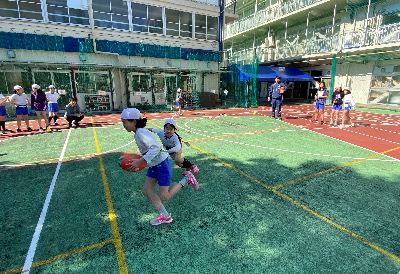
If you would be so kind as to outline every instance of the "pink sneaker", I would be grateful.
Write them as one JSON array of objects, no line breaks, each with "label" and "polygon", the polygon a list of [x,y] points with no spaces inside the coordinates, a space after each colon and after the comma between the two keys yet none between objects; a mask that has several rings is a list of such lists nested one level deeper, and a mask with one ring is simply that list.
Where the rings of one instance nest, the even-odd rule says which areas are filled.
[{"label": "pink sneaker", "polygon": [[200,189],[199,188],[199,185],[196,179],[193,174],[189,171],[184,171],[182,174],[187,177],[189,178],[188,185],[189,185],[195,189],[196,190]]},{"label": "pink sneaker", "polygon": [[197,174],[199,171],[198,167],[194,164],[193,164],[190,169],[189,172],[190,170],[193,174]]},{"label": "pink sneaker", "polygon": [[173,221],[172,216],[167,217],[169,218],[164,217],[161,213],[160,216],[154,219],[150,220],[150,224],[155,226],[160,225],[166,223],[171,223]]}]

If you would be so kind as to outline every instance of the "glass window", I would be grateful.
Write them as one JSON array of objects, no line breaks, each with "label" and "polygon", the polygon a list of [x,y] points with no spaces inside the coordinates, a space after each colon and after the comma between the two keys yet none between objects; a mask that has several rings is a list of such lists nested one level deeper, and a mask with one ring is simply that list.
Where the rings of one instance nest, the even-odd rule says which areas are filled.
[{"label": "glass window", "polygon": [[110,28],[111,28],[111,21],[110,2],[108,1],[99,1],[97,2],[93,2],[93,9],[94,25],[99,27]]},{"label": "glass window", "polygon": [[[83,9],[81,8],[85,8],[85,2],[84,0],[83,5],[79,4],[79,8],[71,8],[73,5],[73,1],[66,3],[66,0],[46,0],[47,6],[48,18],[50,22],[54,22],[69,23],[83,25],[89,25],[89,19],[88,10]],[[77,1],[80,3],[82,1]]]},{"label": "glass window", "polygon": [[69,23],[68,8],[66,5],[65,0],[46,0],[47,6],[48,18],[50,22],[54,22]]},{"label": "glass window", "polygon": [[218,18],[216,17],[207,17],[207,40],[219,40],[217,39],[218,33]]},{"label": "glass window", "polygon": [[146,32],[148,32],[147,25],[147,6],[142,4],[132,3],[132,17],[133,31]]},{"label": "glass window", "polygon": [[202,39],[206,39],[206,17],[207,16],[203,15],[196,14],[195,19],[195,38]]},{"label": "glass window", "polygon": [[148,23],[149,31],[150,33],[154,33],[163,34],[163,30],[162,11],[162,7],[148,6]]},{"label": "glass window", "polygon": [[19,1],[20,17],[30,19],[41,20],[43,19],[42,14],[41,5],[41,1],[39,0],[31,0],[27,1]]},{"label": "glass window", "polygon": [[2,0],[2,2],[0,8],[0,16],[4,17],[19,18],[18,7],[17,2],[14,0]]},{"label": "glass window", "polygon": [[70,23],[74,24],[83,25],[90,25],[89,22],[89,17],[88,12],[87,10],[73,9],[70,8],[69,11],[70,19]]},{"label": "glass window", "polygon": [[120,29],[124,29],[128,30],[129,29],[128,10],[127,3],[126,1],[118,0],[111,0],[111,6],[112,20],[113,24],[112,27],[115,28]]},{"label": "glass window", "polygon": [[180,12],[176,10],[166,9],[166,35],[179,36],[179,14]]},{"label": "glass window", "polygon": [[182,12],[180,12],[180,36],[185,37],[192,37],[192,13]]}]

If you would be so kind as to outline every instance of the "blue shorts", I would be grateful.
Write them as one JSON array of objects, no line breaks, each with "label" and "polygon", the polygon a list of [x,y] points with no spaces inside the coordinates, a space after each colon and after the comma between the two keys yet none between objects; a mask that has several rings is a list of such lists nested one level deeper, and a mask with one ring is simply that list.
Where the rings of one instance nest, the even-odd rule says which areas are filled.
[{"label": "blue shorts", "polygon": [[181,106],[181,102],[177,101],[176,104],[176,106]]},{"label": "blue shorts", "polygon": [[344,110],[349,111],[351,110],[351,104],[349,104],[345,103],[344,106]]},{"label": "blue shorts", "polygon": [[59,107],[58,103],[48,103],[48,112],[59,112]]},{"label": "blue shorts", "polygon": [[325,103],[323,103],[318,100],[317,99],[315,106],[316,109],[324,109],[325,107]]},{"label": "blue shorts", "polygon": [[332,107],[333,110],[337,110],[337,111],[342,109],[342,105],[333,104]]},{"label": "blue shorts", "polygon": [[6,116],[7,114],[5,106],[0,106],[0,116]]},{"label": "blue shorts", "polygon": [[170,186],[171,182],[172,174],[172,166],[170,161],[168,157],[164,161],[157,165],[150,167],[149,168],[146,175],[151,178],[157,179],[159,187],[160,186]]},{"label": "blue shorts", "polygon": [[29,111],[27,106],[17,106],[16,109],[16,114],[17,116],[22,115],[28,115]]}]

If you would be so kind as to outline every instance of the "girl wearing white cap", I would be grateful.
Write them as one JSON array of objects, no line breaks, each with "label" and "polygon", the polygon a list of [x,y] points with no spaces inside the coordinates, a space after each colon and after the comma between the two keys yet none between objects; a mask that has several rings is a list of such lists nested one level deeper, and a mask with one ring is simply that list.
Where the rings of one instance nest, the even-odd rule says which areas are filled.
[{"label": "girl wearing white cap", "polygon": [[[126,108],[121,114],[121,118],[124,128],[129,132],[134,132],[134,138],[142,158],[131,160],[131,170],[136,171],[141,163],[146,162],[148,169],[144,186],[144,193],[147,198],[160,214],[158,217],[150,221],[150,225],[159,225],[172,222],[173,220],[171,215],[165,208],[162,201],[168,201],[173,197],[184,187],[189,185],[196,190],[200,187],[192,173],[188,171],[183,172],[184,178],[177,183],[171,186],[172,169],[170,159],[169,161],[168,153],[161,150],[161,146],[153,134],[145,128],[147,122],[147,118],[142,118],[140,112],[135,108]],[[155,189],[158,183],[159,195],[155,194]]]},{"label": "girl wearing white cap", "polygon": [[48,126],[50,126],[52,118],[53,120],[54,118],[54,125],[58,125],[57,121],[58,117],[59,107],[58,100],[60,97],[60,96],[56,90],[54,85],[49,85],[48,90],[49,88],[49,91],[45,93],[47,98],[48,103],[48,107],[49,117]]},{"label": "girl wearing white cap", "polygon": [[181,138],[176,132],[176,123],[174,119],[165,119],[164,130],[156,128],[148,129],[158,135],[164,147],[175,162],[179,166],[187,169],[185,170],[190,171],[194,174],[197,174],[199,171],[198,167],[185,158],[182,158],[182,145]]},{"label": "girl wearing white cap", "polygon": [[29,125],[29,121],[28,112],[29,114],[28,106],[29,102],[27,96],[24,92],[22,87],[20,85],[16,85],[15,87],[14,85],[14,93],[16,93],[11,96],[11,102],[16,106],[17,126],[17,132],[22,132],[21,128],[20,130],[22,118],[24,119],[28,132],[32,131],[32,130]]},{"label": "girl wearing white cap", "polygon": [[344,105],[342,117],[342,121],[341,128],[345,127],[344,126],[345,121],[349,121],[352,127],[354,126],[354,122],[353,124],[352,119],[350,116],[350,111],[351,109],[355,109],[355,103],[351,94],[350,89],[349,87],[345,87],[343,88],[344,94],[343,103]]}]

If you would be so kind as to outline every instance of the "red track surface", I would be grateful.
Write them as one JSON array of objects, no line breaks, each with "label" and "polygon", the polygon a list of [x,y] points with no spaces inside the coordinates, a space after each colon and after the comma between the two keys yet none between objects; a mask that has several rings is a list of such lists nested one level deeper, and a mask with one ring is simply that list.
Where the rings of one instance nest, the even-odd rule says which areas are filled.
[{"label": "red track surface", "polygon": [[[313,105],[293,105],[289,106],[284,106],[282,111],[283,121],[294,125],[308,129],[333,138],[365,148],[378,153],[381,153],[400,160],[400,115],[375,114],[355,111],[351,112],[356,126],[354,127],[346,127],[343,129],[326,125],[315,124],[310,122],[313,110]],[[240,108],[224,109],[192,110],[183,111],[183,116],[177,116],[174,112],[164,113],[146,113],[147,119],[170,118],[212,116],[226,115],[231,116],[239,116],[260,115],[270,117],[271,107],[261,106],[257,108],[247,109]],[[89,117],[85,117],[81,123],[83,127],[110,125],[120,121],[120,114],[108,114],[106,115],[97,115]],[[39,134],[36,120],[30,120],[30,126],[35,130],[31,132],[26,132],[16,133],[16,121],[6,122],[7,128],[14,131],[0,136],[0,140],[33,134]],[[52,130],[67,130],[67,122],[62,117],[57,121],[61,124],[58,126],[52,126]],[[325,115],[325,122],[329,123],[330,108]],[[23,121],[21,129],[25,129],[25,125]]]}]

